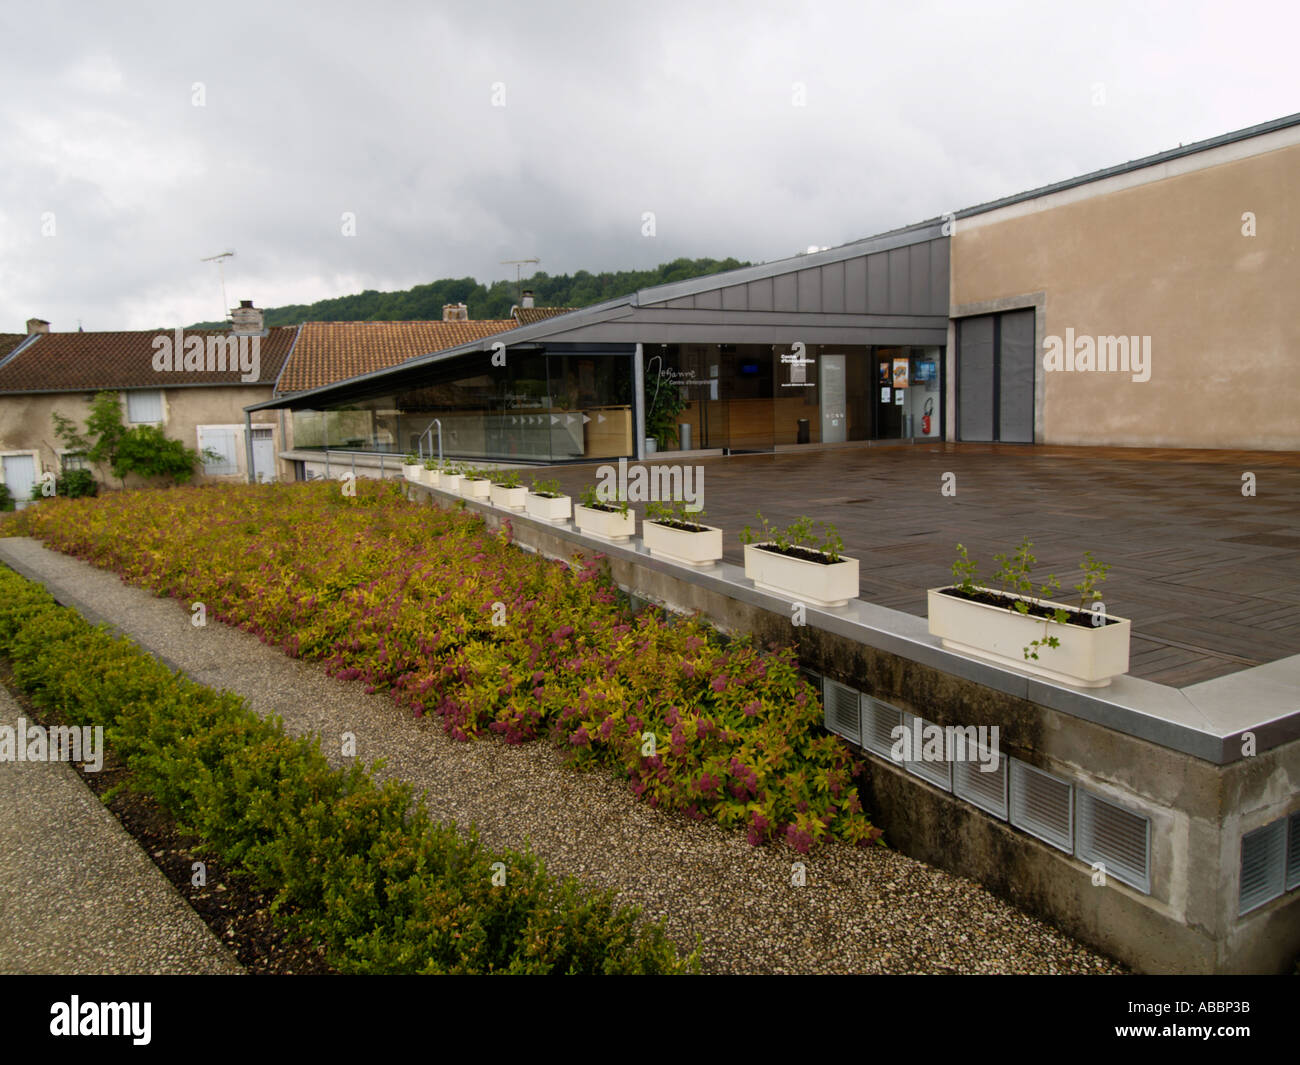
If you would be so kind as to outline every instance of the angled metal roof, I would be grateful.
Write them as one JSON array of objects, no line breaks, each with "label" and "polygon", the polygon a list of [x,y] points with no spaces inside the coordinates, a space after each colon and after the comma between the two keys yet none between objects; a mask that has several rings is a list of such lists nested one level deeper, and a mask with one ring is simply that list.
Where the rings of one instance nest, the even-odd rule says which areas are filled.
[{"label": "angled metal roof", "polygon": [[1030,200],[1118,175],[1128,173],[1294,126],[1300,125],[1300,112],[1287,116],[1113,166],[970,207],[954,212],[956,218],[963,218],[985,213],[1013,204]]},{"label": "angled metal roof", "polygon": [[466,355],[489,351],[497,341],[512,346],[551,340],[585,327],[634,315],[636,310],[703,293],[736,286],[784,274],[793,273],[935,239],[941,237],[941,220],[913,225],[815,253],[798,255],[762,264],[643,289],[636,292],[450,348],[411,359],[394,366],[245,408],[249,411],[289,406],[300,407],[307,401],[323,400],[389,376]]}]

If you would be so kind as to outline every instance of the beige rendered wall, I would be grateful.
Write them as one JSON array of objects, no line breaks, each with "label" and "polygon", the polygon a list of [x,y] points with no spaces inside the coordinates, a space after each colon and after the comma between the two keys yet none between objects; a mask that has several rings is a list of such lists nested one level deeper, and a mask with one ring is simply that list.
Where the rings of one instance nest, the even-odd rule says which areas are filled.
[{"label": "beige rendered wall", "polygon": [[[1030,305],[1039,293],[1045,309],[1038,327],[1037,371],[1041,380],[1041,443],[1055,444],[1280,449],[1300,449],[1300,316],[1295,311],[1300,269],[1300,143],[1138,185],[1085,195],[1088,187],[958,221],[952,241],[952,314],[957,318],[995,301]],[[1063,336],[1069,327],[1079,336],[1151,336],[1151,379],[1139,383],[1124,373],[1043,372],[1043,336]],[[1245,212],[1254,212],[1256,236],[1243,236]]]},{"label": "beige rendered wall", "polygon": [[[83,433],[89,406],[84,393],[0,395],[0,452],[35,451],[38,457],[37,477],[44,471],[59,471],[58,449],[61,445],[53,430],[52,413],[56,411],[72,419]],[[214,387],[163,390],[163,420],[161,427],[167,437],[179,440],[190,448],[198,448],[198,425],[238,425],[242,429],[244,422],[243,406],[271,399],[271,387]],[[255,425],[274,426],[273,439],[276,454],[283,450],[278,411],[257,412],[252,419]],[[240,473],[234,476],[206,477],[198,472],[193,483],[243,481],[246,475],[246,458],[242,447],[238,454]],[[292,463],[276,458],[276,470],[278,479],[291,480],[293,475]],[[118,488],[120,484],[105,467],[96,471],[96,478],[108,488]],[[128,486],[135,486],[135,479],[128,479]]]}]

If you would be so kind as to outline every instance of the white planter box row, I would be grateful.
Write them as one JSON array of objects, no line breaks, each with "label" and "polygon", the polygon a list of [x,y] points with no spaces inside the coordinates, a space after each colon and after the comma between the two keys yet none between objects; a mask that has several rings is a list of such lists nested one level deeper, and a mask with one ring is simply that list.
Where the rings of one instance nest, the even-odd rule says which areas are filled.
[{"label": "white planter box row", "polygon": [[[940,589],[928,589],[928,629],[946,648],[1020,671],[1080,687],[1103,687],[1128,670],[1131,621],[1109,615],[1104,625],[1057,624],[1002,607],[955,597]],[[491,504],[557,525],[572,520],[580,531],[611,543],[628,543],[636,533],[636,515],[573,505],[570,496],[541,496],[524,487],[506,488],[486,480],[464,481],[461,477],[404,465],[407,478],[469,498],[490,500]],[[819,563],[770,551],[767,544],[746,544],[744,550],[744,574],[756,587],[791,600],[828,608],[841,607],[859,596],[859,560],[843,557],[834,563]],[[652,556],[695,568],[711,566],[722,558],[722,529],[710,526],[692,532],[649,520],[642,525],[643,543]],[[1038,647],[1038,660],[1024,658],[1024,648],[1048,634],[1059,639],[1059,647]],[[1078,613],[1077,608],[1044,600],[1042,605]]]},{"label": "white planter box row", "polygon": [[[929,632],[941,638],[944,647],[1049,679],[1083,687],[1101,687],[1109,684],[1112,678],[1128,671],[1131,621],[1108,615],[1106,624],[1097,626],[1053,623],[1006,608],[947,595],[942,588],[928,590]],[[1024,658],[1024,648],[1047,635],[1058,638],[1059,647],[1037,647],[1038,660]],[[1044,600],[1042,606],[1063,609],[1074,616],[1081,612],[1075,607]],[[1001,594],[992,589],[980,588],[984,593]]]}]

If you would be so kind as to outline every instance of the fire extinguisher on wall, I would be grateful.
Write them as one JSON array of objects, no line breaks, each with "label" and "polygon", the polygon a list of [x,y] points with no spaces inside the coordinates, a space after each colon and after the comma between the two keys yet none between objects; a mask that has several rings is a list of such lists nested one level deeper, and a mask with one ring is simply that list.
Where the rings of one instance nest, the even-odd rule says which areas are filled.
[{"label": "fire extinguisher on wall", "polygon": [[933,397],[927,397],[923,408],[922,425],[923,435],[930,436],[931,428],[931,420],[934,410],[934,401]]}]

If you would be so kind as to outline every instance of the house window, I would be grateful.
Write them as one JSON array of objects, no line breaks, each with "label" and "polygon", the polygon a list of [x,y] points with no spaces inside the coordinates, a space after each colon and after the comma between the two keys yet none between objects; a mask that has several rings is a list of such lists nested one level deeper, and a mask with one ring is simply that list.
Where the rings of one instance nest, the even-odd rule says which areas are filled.
[{"label": "house window", "polygon": [[127,418],[130,423],[135,424],[159,423],[163,420],[162,409],[162,395],[160,391],[131,391],[126,393],[127,397]]},{"label": "house window", "polygon": [[204,462],[203,471],[205,475],[216,476],[237,474],[239,470],[238,461],[238,448],[242,440],[242,433],[239,428],[226,426],[199,426],[198,431],[198,449],[202,454],[206,449],[216,453],[216,457]]},{"label": "house window", "polygon": [[85,469],[89,469],[89,463],[85,453],[79,452],[65,452],[60,455],[61,471],[66,473],[72,470]]}]

